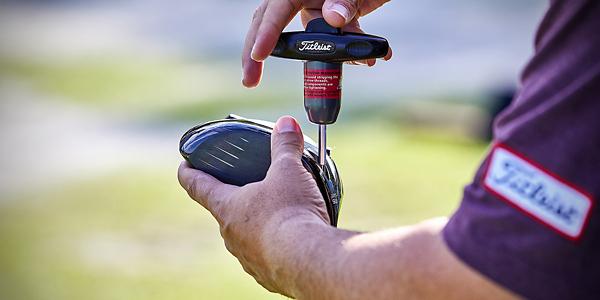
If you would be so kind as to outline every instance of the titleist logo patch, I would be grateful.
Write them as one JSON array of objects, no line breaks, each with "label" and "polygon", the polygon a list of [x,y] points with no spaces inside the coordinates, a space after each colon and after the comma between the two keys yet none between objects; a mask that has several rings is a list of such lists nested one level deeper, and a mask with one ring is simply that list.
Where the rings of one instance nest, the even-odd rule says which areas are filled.
[{"label": "titleist logo patch", "polygon": [[570,184],[531,162],[522,156],[502,145],[496,145],[492,151],[491,158],[484,179],[484,186],[491,192],[546,225],[570,239],[578,239],[582,233],[592,206],[592,198]]}]

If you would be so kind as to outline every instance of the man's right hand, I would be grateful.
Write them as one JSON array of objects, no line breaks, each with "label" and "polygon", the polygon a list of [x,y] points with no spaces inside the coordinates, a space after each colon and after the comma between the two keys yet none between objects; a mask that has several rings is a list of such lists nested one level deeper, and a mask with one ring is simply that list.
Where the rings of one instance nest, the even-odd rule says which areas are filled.
[{"label": "man's right hand", "polygon": [[[269,56],[276,44],[280,34],[298,12],[301,12],[301,19],[304,26],[311,20],[322,16],[329,24],[335,27],[341,28],[345,31],[363,33],[358,22],[359,18],[375,10],[389,0],[264,0],[259,7],[255,10],[250,28],[247,34],[242,55],[243,85],[247,87],[254,87],[259,84],[262,74],[263,61]],[[375,59],[355,63],[366,64],[370,66],[375,65]],[[392,54],[391,49],[383,59],[389,60]]]}]

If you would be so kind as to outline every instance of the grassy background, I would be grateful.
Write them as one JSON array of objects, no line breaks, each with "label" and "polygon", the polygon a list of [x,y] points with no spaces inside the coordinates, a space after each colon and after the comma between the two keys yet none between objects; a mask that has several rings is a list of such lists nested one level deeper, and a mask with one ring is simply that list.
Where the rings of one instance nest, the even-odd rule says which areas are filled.
[{"label": "grassy background", "polygon": [[[0,238],[3,242],[0,252],[0,268],[2,272],[0,283],[0,299],[166,299],[189,298],[212,299],[277,299],[282,297],[265,291],[248,276],[224,247],[216,225],[208,213],[188,198],[178,185],[174,167],[169,169],[122,170],[108,175],[94,176],[44,190],[30,190],[19,197],[3,202],[0,212]],[[368,230],[411,223],[429,217],[450,214],[459,202],[462,186],[468,182],[485,150],[485,145],[466,139],[433,132],[408,129],[383,122],[349,124],[332,128],[330,136],[333,154],[342,176],[345,192],[339,227],[363,230]]]}]

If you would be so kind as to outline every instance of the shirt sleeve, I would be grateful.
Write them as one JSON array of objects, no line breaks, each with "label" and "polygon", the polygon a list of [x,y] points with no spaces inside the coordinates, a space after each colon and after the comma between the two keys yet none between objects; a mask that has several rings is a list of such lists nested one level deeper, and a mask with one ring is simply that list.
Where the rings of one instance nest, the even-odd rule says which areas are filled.
[{"label": "shirt sleeve", "polygon": [[[490,170],[492,159],[496,159],[494,152],[501,148],[494,147],[478,172],[474,182],[465,188],[463,201],[444,229],[443,235],[447,245],[462,261],[494,281],[519,294],[532,299],[554,299],[585,298],[590,295],[600,295],[600,290],[594,278],[600,278],[599,265],[595,253],[600,253],[597,240],[598,230],[588,228],[589,224],[591,206],[580,208],[588,210],[587,217],[584,213],[578,238],[572,237],[553,227],[568,223],[557,213],[547,216],[543,214],[549,209],[538,201],[538,206],[525,207],[533,200],[522,195],[527,195],[528,190],[521,194],[511,194],[511,189],[502,191],[502,185],[487,187],[485,181],[501,171]],[[508,177],[507,173],[501,173],[499,179]],[[521,175],[512,175],[515,183]],[[530,187],[528,191],[534,191],[537,187]]]},{"label": "shirt sleeve", "polygon": [[[443,230],[443,235],[447,245],[463,262],[503,286],[527,298],[536,299],[599,299],[600,292],[600,214],[595,202],[600,192],[600,122],[586,110],[600,112],[600,100],[581,105],[579,99],[570,103],[561,102],[555,112],[545,110],[539,115],[516,115],[512,122],[505,122],[512,129],[502,134],[494,143],[471,183],[465,187],[462,202]],[[528,118],[526,125],[511,126],[524,118]],[[565,131],[560,128],[571,128]]]}]

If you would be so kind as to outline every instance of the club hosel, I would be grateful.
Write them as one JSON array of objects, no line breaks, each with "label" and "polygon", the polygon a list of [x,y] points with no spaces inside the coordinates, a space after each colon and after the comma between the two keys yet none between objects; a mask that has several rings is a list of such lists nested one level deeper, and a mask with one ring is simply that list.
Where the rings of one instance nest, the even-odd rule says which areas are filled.
[{"label": "club hosel", "polygon": [[333,62],[311,61],[306,61],[304,64],[304,104],[306,112],[310,121],[317,124],[331,124],[336,121],[341,107],[341,97],[342,63]]}]

